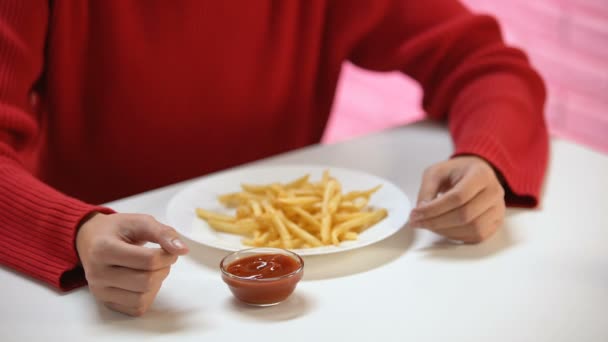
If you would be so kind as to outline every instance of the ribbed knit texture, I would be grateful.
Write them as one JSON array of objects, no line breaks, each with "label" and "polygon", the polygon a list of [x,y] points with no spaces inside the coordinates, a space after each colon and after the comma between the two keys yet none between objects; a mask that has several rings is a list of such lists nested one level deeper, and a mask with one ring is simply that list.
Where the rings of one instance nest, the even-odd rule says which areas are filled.
[{"label": "ribbed knit texture", "polygon": [[424,107],[433,119],[447,119],[455,142],[455,154],[477,154],[493,163],[509,184],[509,204],[537,205],[547,160],[547,137],[542,110],[544,99],[543,83],[520,51],[504,46],[497,24],[491,17],[473,15],[456,0],[294,1],[227,1],[205,0],[160,1],[114,0],[95,1],[1,0],[0,11],[0,263],[64,289],[85,283],[74,247],[75,232],[81,219],[94,210],[112,211],[85,203],[101,203],[320,141],[329,114],[341,66],[346,59],[371,70],[400,70],[419,81],[425,92]]},{"label": "ribbed knit texture", "polygon": [[[521,100],[521,89],[528,89],[529,93],[538,98],[544,98],[544,90],[539,82],[527,84],[509,74],[497,74],[490,77],[485,77],[463,89],[452,107],[457,115],[468,116],[472,120],[463,120],[455,115],[450,118],[450,126],[456,146],[455,155],[466,154],[477,154],[489,161],[502,176],[508,185],[506,196],[507,205],[523,207],[534,207],[538,205],[544,173],[548,163],[548,136],[544,120],[535,114],[543,110],[536,104]],[[483,97],[475,97],[480,93],[488,93]],[[521,123],[534,123],[529,126]],[[473,119],[478,123],[472,124]],[[484,129],[479,129],[479,124]]]},{"label": "ribbed knit texture", "polygon": [[110,209],[89,205],[64,195],[35,179],[12,161],[5,158],[0,158],[0,222],[0,262],[26,274],[65,290],[84,284],[84,277],[79,266],[79,259],[74,248],[76,227],[85,216],[94,211],[112,213]]}]

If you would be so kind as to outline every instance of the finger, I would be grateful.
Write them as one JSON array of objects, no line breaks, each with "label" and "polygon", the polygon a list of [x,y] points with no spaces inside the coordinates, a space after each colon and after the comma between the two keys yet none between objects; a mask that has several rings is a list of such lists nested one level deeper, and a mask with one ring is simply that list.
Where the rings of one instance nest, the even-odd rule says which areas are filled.
[{"label": "finger", "polygon": [[111,303],[120,305],[136,311],[146,311],[153,301],[161,286],[148,292],[136,292],[110,287],[96,288],[94,293],[96,298],[105,303]]},{"label": "finger", "polygon": [[172,228],[159,222],[151,216],[145,215],[127,215],[121,225],[122,229],[121,233],[126,240],[131,242],[136,241],[147,241],[157,243],[165,250],[171,254],[182,255],[187,253],[188,249],[184,242],[179,237],[178,233]]},{"label": "finger", "polygon": [[148,292],[160,287],[170,272],[170,267],[166,267],[155,271],[148,271],[136,270],[122,267],[108,266],[104,271],[104,277],[98,281],[98,284],[108,287],[113,287],[134,292]]},{"label": "finger", "polygon": [[417,207],[424,203],[432,201],[436,197],[442,186],[443,182],[448,176],[447,171],[446,173],[447,168],[442,167],[441,164],[432,167],[428,169],[424,172],[422,182],[419,191],[417,201]]},{"label": "finger", "polygon": [[504,217],[504,209],[501,209],[501,206],[494,206],[486,211],[479,217],[472,222],[464,226],[449,229],[439,230],[433,230],[433,231],[450,239],[462,241],[466,243],[479,243],[485,240],[495,233],[502,224]]},{"label": "finger", "polygon": [[461,206],[436,217],[424,220],[420,220],[412,222],[413,225],[433,230],[439,230],[457,227],[464,226],[472,222],[479,217],[490,208],[498,204],[502,200],[500,191],[494,188],[485,188],[467,203]]},{"label": "finger", "polygon": [[463,242],[467,244],[477,244],[482,242],[486,240],[492,236],[502,225],[502,221],[495,221],[481,230],[474,232],[469,228],[458,228],[451,231],[449,235],[443,235],[450,239],[459,241]]},{"label": "finger", "polygon": [[151,271],[159,270],[168,267],[176,262],[178,256],[170,254],[163,249],[159,248],[151,248],[134,245],[118,240],[115,240],[98,244],[102,246],[96,247],[94,252],[98,260],[103,260],[106,264],[114,266],[120,266],[132,269]]},{"label": "finger", "polygon": [[414,209],[412,212],[411,218],[416,221],[430,219],[446,213],[464,205],[472,199],[485,188],[486,184],[475,172],[467,172],[459,182],[441,196],[437,197],[433,200]]},{"label": "finger", "polygon": [[109,302],[105,302],[104,305],[110,309],[130,316],[138,317],[142,316],[145,312],[146,310],[134,308],[119,304]]}]

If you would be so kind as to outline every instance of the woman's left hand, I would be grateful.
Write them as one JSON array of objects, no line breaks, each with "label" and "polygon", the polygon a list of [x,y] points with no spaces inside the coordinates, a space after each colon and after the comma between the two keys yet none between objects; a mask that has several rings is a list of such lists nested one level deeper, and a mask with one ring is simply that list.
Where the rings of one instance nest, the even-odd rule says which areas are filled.
[{"label": "woman's left hand", "polygon": [[417,206],[411,213],[409,225],[415,227],[426,228],[449,239],[462,241],[466,243],[479,243],[494,234],[500,227],[504,219],[505,209],[504,190],[493,168],[484,159],[474,156],[460,156],[432,166],[425,171],[421,187],[418,196]]}]

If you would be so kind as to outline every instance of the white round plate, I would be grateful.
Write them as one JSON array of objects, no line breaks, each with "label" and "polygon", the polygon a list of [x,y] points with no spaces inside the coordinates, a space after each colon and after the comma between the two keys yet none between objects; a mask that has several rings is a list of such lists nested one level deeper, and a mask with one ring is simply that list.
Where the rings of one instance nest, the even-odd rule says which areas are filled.
[{"label": "white round plate", "polygon": [[301,255],[314,255],[334,253],[350,250],[366,246],[386,238],[395,233],[405,225],[411,209],[410,203],[407,197],[398,187],[386,180],[363,172],[335,167],[294,165],[288,166],[252,167],[225,172],[205,178],[190,185],[178,193],[170,200],[167,210],[167,222],[190,240],[212,247],[228,251],[234,251],[250,247],[241,244],[242,236],[218,232],[209,227],[206,222],[196,216],[195,211],[197,207],[222,213],[233,214],[234,210],[226,209],[218,202],[217,197],[222,194],[241,191],[240,184],[244,183],[257,184],[264,184],[276,182],[288,182],[309,173],[313,182],[320,180],[324,170],[329,170],[331,175],[337,179],[342,185],[342,191],[363,190],[382,184],[381,188],[371,197],[369,205],[373,207],[384,208],[388,211],[388,217],[361,233],[356,241],[346,241],[337,246],[326,246],[313,248],[292,250]]}]

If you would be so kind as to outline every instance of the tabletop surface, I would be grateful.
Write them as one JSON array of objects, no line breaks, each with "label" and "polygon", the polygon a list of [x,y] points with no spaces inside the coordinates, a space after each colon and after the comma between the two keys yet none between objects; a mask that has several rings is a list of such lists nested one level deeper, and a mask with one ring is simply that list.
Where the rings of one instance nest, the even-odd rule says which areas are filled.
[{"label": "tabletop surface", "polygon": [[[360,249],[336,254],[306,257],[305,277],[290,300],[273,307],[255,308],[241,304],[234,299],[220,277],[217,265],[226,252],[189,242],[191,253],[176,263],[150,311],[141,318],[133,318],[113,312],[97,304],[86,288],[63,294],[5,268],[0,270],[0,341],[58,340],[69,341],[109,340],[117,341],[165,340],[182,341],[303,341],[339,339],[343,341],[550,341],[608,341],[608,202],[605,198],[608,187],[608,157],[575,144],[560,140],[552,140],[550,165],[541,207],[535,210],[509,209],[504,227],[488,241],[475,246],[452,244],[427,231],[403,229],[385,240]],[[334,145],[318,145],[261,161],[254,165],[316,164],[357,169],[385,178],[401,187],[411,200],[415,200],[422,172],[429,165],[449,157],[452,147],[448,132],[443,127],[422,123],[376,134]],[[107,204],[118,211],[148,213],[163,221],[167,204],[175,194],[195,179]]]}]

